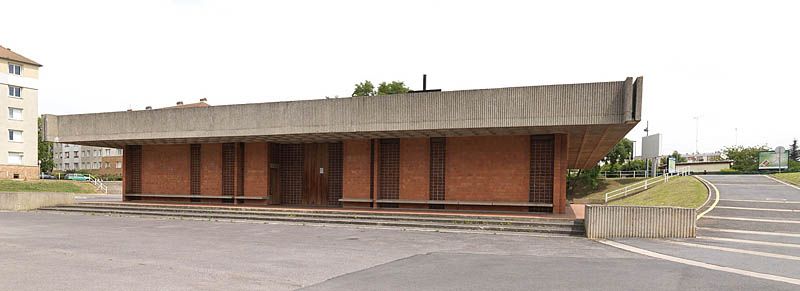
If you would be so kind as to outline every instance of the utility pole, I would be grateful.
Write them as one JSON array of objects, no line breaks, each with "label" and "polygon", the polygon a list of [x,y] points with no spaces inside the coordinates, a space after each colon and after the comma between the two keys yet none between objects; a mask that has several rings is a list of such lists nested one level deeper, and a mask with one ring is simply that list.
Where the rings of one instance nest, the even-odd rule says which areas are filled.
[{"label": "utility pole", "polygon": [[735,146],[738,146],[738,128],[735,128]]},{"label": "utility pole", "polygon": [[696,116],[692,118],[695,120],[696,126],[696,139],[695,137],[696,154],[699,154],[699,149],[698,145],[699,143],[699,120],[700,116]]}]

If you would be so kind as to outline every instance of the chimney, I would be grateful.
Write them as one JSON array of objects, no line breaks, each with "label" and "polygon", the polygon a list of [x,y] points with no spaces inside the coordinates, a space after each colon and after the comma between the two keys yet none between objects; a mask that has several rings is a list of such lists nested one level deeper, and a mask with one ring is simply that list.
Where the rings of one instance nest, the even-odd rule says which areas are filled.
[{"label": "chimney", "polygon": [[147,106],[146,105],[145,110],[152,110],[152,106]]},{"label": "chimney", "polygon": [[207,102],[207,98],[202,98],[198,101],[203,102]]},{"label": "chimney", "polygon": [[427,89],[427,75],[425,74],[423,74],[423,91],[426,91]]},{"label": "chimney", "polygon": [[183,101],[179,101],[175,104],[178,105],[183,105],[184,104]]}]

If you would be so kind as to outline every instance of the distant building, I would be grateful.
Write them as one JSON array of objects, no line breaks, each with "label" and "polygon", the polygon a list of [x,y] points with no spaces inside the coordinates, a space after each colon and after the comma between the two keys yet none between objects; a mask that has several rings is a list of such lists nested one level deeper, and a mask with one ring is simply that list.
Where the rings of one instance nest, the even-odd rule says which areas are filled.
[{"label": "distant building", "polygon": [[687,170],[696,173],[714,173],[723,171],[731,169],[732,161],[709,161],[707,162],[696,162],[676,163],[676,170],[679,171]]},{"label": "distant building", "polygon": [[713,153],[708,153],[688,154],[684,154],[683,157],[687,159],[687,162],[702,162],[721,161],[723,160],[721,156],[723,154],[720,152],[715,152]]},{"label": "distant building", "polygon": [[123,149],[100,147],[69,144],[54,143],[52,149],[54,164],[54,169],[60,171],[77,171],[79,170],[97,174],[103,174],[122,175],[122,165],[121,161],[123,153]]},{"label": "distant building", "polygon": [[2,106],[2,110],[7,112],[7,118],[0,118],[0,127],[7,138],[5,141],[0,141],[0,179],[12,178],[17,179],[37,179],[39,175],[37,142],[38,134],[37,120],[38,116],[38,71],[42,65],[7,48],[0,46],[0,94],[5,94],[4,98],[0,98]]}]

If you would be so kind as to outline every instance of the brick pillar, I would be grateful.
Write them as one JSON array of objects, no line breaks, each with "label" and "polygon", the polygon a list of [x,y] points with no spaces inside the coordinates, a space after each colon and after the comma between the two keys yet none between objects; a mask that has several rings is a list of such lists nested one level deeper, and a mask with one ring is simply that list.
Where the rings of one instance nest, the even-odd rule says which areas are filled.
[{"label": "brick pillar", "polygon": [[377,203],[379,188],[380,187],[379,182],[379,170],[380,162],[379,164],[380,150],[380,139],[372,139],[371,142],[374,149],[372,159],[372,182],[373,184],[371,196],[372,200],[372,204],[373,208],[378,208],[378,203]]},{"label": "brick pillar", "polygon": [[553,165],[554,169],[553,174],[553,213],[560,214],[565,213],[566,201],[566,190],[567,186],[566,181],[568,142],[566,134],[554,134],[554,161]]}]

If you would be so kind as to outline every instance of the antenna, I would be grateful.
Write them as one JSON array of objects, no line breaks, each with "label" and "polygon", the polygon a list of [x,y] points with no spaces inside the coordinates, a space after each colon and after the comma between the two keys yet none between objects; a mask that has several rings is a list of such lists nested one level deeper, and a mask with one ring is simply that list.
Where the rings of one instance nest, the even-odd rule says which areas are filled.
[{"label": "antenna", "polygon": [[696,132],[695,145],[696,149],[695,153],[698,153],[699,155],[699,146],[698,148],[699,140],[699,122],[700,116],[694,116],[693,119],[695,120],[696,126]]}]

